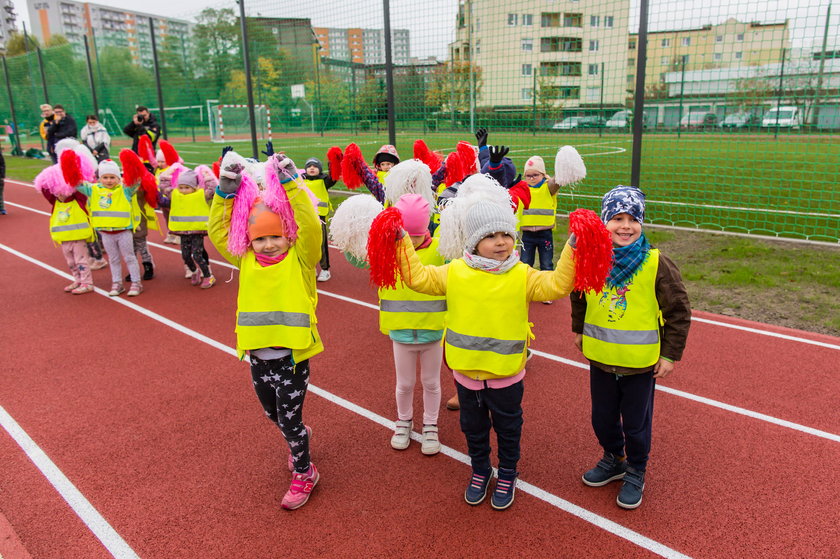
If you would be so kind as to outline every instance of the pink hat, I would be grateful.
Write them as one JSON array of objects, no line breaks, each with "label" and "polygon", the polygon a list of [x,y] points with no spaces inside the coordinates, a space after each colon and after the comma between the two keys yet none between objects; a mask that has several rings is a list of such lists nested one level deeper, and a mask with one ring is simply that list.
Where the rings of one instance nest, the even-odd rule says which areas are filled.
[{"label": "pink hat", "polygon": [[402,215],[404,226],[409,235],[415,236],[424,235],[428,230],[430,218],[430,205],[420,194],[405,194],[399,198],[394,207],[398,209]]}]

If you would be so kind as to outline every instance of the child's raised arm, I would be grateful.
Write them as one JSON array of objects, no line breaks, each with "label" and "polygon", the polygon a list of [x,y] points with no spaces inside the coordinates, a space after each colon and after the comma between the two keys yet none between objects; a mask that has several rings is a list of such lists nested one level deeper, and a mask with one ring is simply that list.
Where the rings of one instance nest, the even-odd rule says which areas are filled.
[{"label": "child's raised arm", "polygon": [[281,153],[269,160],[268,164],[277,166],[278,176],[289,200],[298,228],[296,246],[298,257],[304,266],[314,268],[321,258],[322,234],[321,223],[312,201],[303,181],[297,172],[294,162]]}]

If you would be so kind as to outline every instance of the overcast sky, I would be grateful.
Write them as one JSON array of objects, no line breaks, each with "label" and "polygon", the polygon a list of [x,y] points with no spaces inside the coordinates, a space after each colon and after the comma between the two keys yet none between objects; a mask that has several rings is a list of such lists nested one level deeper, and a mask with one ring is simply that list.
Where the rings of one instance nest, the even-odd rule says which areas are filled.
[{"label": "overcast sky", "polygon": [[[821,44],[828,0],[650,0],[650,30],[674,29],[721,23],[731,16],[743,21],[778,22],[790,19],[793,47],[805,48]],[[313,26],[382,28],[382,1],[376,0],[244,0],[249,15],[311,18]],[[393,28],[406,28],[410,30],[411,56],[436,56],[442,59],[446,56],[447,44],[454,39],[454,24],[459,0],[390,0],[391,24]],[[238,11],[238,5],[232,0],[180,0],[174,10],[172,0],[143,0],[142,11],[163,14],[178,18],[189,19],[206,7],[231,7]],[[840,45],[840,0],[832,9],[829,44]],[[96,3],[129,9],[137,9],[138,0],[100,0]],[[631,0],[631,31],[637,31],[639,0]],[[518,12],[527,4],[521,0],[496,0],[510,6],[511,12]],[[15,4],[20,18],[28,23],[26,4],[21,0]]]}]

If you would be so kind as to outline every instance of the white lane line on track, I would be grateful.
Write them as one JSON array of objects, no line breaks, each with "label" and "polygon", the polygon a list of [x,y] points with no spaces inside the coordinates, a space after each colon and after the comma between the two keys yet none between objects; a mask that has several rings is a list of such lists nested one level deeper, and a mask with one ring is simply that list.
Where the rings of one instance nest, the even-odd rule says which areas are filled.
[{"label": "white lane line on track", "polygon": [[[684,398],[734,413],[833,441],[840,442],[840,435],[824,431],[723,402],[660,385],[658,384],[654,389],[676,396]],[[691,320],[787,340],[814,345],[831,349],[840,350],[840,345],[833,344],[742,326],[696,317]],[[533,349],[534,354],[541,357],[588,371],[589,364]],[[378,311],[377,305],[318,289],[319,294],[334,298]],[[149,242],[151,246],[175,253],[180,255],[180,250],[161,244]],[[236,267],[227,262],[212,259],[213,264],[235,270]],[[13,205],[39,213],[45,213],[25,206]]]},{"label": "white lane line on track", "polygon": [[[517,480],[517,487],[522,491],[599,528],[663,557],[671,559],[690,559],[690,557],[626,527],[572,503],[523,480]],[[236,357],[236,350],[176,322],[125,299],[117,297],[111,298],[103,289],[95,288],[95,292],[109,300],[126,307],[223,352]],[[390,430],[395,428],[394,422],[343,398],[311,384],[309,390],[331,402]],[[71,275],[47,264],[0,243],[0,248],[13,255],[66,279],[72,279]],[[471,464],[468,456],[446,445],[441,445],[443,454],[467,465]],[[419,442],[421,438],[418,433],[412,431],[411,438]],[[94,526],[88,523],[87,517],[79,517],[94,531]],[[113,555],[117,557],[138,557],[135,555]]]},{"label": "white lane line on track", "polygon": [[117,559],[139,559],[138,555],[123,539],[46,454],[8,413],[4,408],[0,405],[0,424],[18,444],[33,463],[108,551]]}]

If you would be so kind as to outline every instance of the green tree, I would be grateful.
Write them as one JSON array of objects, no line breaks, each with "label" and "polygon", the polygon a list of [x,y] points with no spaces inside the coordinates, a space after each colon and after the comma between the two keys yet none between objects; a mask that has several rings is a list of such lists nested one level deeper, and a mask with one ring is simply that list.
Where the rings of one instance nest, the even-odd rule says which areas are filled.
[{"label": "green tree", "polygon": [[40,44],[36,37],[29,35],[28,38],[28,43],[25,43],[26,36],[19,32],[15,31],[10,34],[10,36],[6,44],[6,56],[11,57],[18,56],[35,50],[35,48],[40,46]]},{"label": "green tree", "polygon": [[361,119],[372,121],[384,120],[387,116],[387,103],[385,87],[381,81],[373,77],[368,77],[359,90],[357,97],[357,112]]},{"label": "green tree", "polygon": [[476,103],[480,96],[482,86],[481,67],[473,67],[467,62],[451,62],[437,68],[433,74],[431,82],[426,92],[426,102],[428,106],[440,111],[451,112],[457,112],[469,110],[470,106],[470,78],[474,83],[474,87]]},{"label": "green tree", "polygon": [[200,62],[195,65],[198,71],[196,78],[199,82],[199,87],[205,92],[205,98],[218,97],[224,88],[234,70],[241,67],[237,62],[241,60],[238,19],[231,8],[216,9],[206,8],[197,16],[193,34],[194,60]]}]

